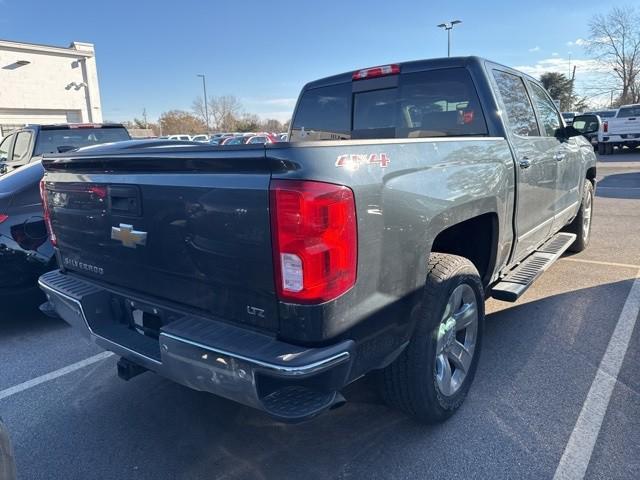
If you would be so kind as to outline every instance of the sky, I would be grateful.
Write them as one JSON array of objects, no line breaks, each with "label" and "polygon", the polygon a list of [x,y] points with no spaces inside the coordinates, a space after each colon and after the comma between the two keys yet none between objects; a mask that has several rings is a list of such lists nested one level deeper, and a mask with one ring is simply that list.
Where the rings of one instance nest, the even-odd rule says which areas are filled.
[{"label": "sky", "polygon": [[[208,96],[231,94],[239,98],[245,111],[267,118],[289,119],[300,89],[305,83],[329,75],[387,63],[446,56],[447,40],[445,32],[435,25],[455,18],[463,21],[452,31],[452,55],[477,55],[520,69],[537,77],[545,71],[554,70],[567,74],[576,65],[576,86],[579,93],[589,97],[608,88],[611,76],[589,58],[584,49],[584,39],[588,37],[588,23],[593,16],[621,4],[606,0],[542,0],[526,3],[515,0],[462,0],[446,2],[397,0],[245,1],[224,2],[185,0],[176,1],[118,0],[102,1],[0,0],[0,39],[67,46],[73,41],[94,43],[96,51],[104,120],[122,121],[141,116],[144,108],[150,120],[155,120],[163,111],[174,109],[190,110],[193,100],[202,93],[202,81],[196,74],[206,74]],[[609,96],[605,94],[593,99],[604,102]]]}]

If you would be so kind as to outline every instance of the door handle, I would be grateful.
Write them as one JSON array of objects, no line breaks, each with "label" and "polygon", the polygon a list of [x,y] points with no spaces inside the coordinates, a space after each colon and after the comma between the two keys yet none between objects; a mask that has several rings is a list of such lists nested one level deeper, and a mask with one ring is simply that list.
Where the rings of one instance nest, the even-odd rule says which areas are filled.
[{"label": "door handle", "polygon": [[530,159],[527,157],[522,157],[519,162],[519,164],[520,168],[525,169],[529,168],[531,165],[532,164]]},{"label": "door handle", "polygon": [[554,159],[557,161],[561,161],[565,159],[566,155],[565,153],[557,153],[554,155]]}]

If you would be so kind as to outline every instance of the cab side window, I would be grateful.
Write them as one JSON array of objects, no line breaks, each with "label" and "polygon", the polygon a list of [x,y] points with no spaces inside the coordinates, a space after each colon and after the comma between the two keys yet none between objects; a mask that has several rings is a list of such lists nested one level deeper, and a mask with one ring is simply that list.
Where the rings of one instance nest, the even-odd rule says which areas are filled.
[{"label": "cab side window", "polygon": [[507,123],[512,133],[521,136],[527,137],[540,135],[533,107],[528,95],[522,79],[518,76],[498,70],[494,70],[493,73],[505,111]]},{"label": "cab side window", "polygon": [[29,154],[29,148],[31,141],[31,133],[27,132],[19,132],[16,137],[12,156],[9,162],[16,162],[23,161],[27,159]]},{"label": "cab side window", "polygon": [[553,137],[556,136],[558,130],[562,125],[558,111],[553,103],[542,87],[534,83],[528,82],[532,93],[532,97],[540,117],[541,122],[543,127],[545,136]]}]

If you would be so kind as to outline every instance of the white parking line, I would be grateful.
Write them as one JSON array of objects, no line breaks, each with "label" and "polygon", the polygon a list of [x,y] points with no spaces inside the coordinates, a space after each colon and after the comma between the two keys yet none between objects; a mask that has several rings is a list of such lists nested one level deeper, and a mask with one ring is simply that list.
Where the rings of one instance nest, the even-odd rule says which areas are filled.
[{"label": "white parking line", "polygon": [[638,271],[598,369],[554,476],[554,480],[582,480],[587,470],[611,397],[620,370],[640,311],[640,271]]},{"label": "white parking line", "polygon": [[640,265],[620,263],[601,261],[592,260],[577,258],[564,257],[559,260],[566,261],[593,264],[605,266],[619,267],[624,268],[640,269]]},{"label": "white parking line", "polygon": [[0,400],[11,396],[29,389],[41,384],[55,379],[105,359],[113,355],[113,353],[105,351],[101,353],[64,367],[54,371],[0,391]]}]

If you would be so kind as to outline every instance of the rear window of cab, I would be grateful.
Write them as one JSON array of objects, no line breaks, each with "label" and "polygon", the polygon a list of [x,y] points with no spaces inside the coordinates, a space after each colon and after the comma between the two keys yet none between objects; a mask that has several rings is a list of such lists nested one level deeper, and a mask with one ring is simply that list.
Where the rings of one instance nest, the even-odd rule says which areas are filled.
[{"label": "rear window of cab", "polygon": [[291,141],[303,141],[390,138],[410,138],[487,135],[487,126],[471,76],[465,68],[450,68],[415,73],[401,74],[397,87],[353,92],[352,82],[307,90],[302,95],[293,121]]}]

